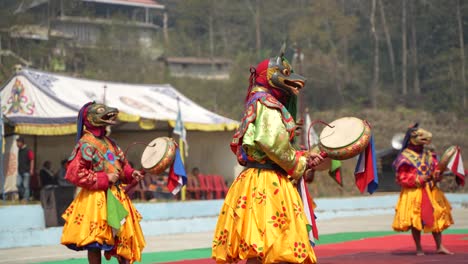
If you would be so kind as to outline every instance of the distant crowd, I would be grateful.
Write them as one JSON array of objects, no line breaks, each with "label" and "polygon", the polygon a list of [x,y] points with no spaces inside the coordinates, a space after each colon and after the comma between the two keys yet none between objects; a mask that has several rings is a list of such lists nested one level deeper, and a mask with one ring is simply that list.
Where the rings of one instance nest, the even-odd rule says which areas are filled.
[{"label": "distant crowd", "polygon": [[[58,187],[74,187],[74,185],[68,182],[65,178],[67,167],[67,159],[63,159],[60,163],[59,169],[55,171],[52,170],[52,162],[49,160],[44,161],[37,176],[34,165],[35,161],[34,154],[26,144],[24,138],[18,137],[16,141],[18,148],[18,171],[16,185],[17,183],[18,194],[13,200],[19,199],[23,203],[33,200],[40,200],[40,194],[41,190],[46,190]],[[202,174],[198,167],[194,167],[188,174],[185,192],[185,199],[190,200],[197,200],[220,199],[225,198],[228,188],[225,178],[219,175]],[[152,201],[165,200],[178,200],[182,199],[180,192],[176,197],[167,189],[168,172],[167,171],[160,175],[146,174],[144,179],[126,189],[130,198],[134,200]]]}]

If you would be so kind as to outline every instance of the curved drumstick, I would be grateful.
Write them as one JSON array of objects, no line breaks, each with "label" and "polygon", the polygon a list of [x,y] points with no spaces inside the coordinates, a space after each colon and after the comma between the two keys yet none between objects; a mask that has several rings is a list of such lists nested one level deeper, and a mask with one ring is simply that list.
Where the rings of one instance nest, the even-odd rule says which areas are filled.
[{"label": "curved drumstick", "polygon": [[[144,142],[134,142],[127,146],[127,147],[124,153],[125,158],[127,155],[128,150],[135,145],[144,145],[148,147],[154,147],[158,144],[156,143],[155,143],[151,145]],[[133,181],[125,187],[124,191],[128,194],[129,191],[138,184],[138,181]]]},{"label": "curved drumstick", "polygon": [[[308,135],[307,133],[308,139],[308,145],[310,150],[312,146],[311,146],[310,142],[310,136],[309,138],[311,128],[315,125],[315,124],[320,123],[327,126],[331,128],[334,128],[334,126],[332,126],[329,124],[321,120],[315,120],[313,121],[312,121],[308,129]],[[320,154],[323,158],[327,158],[328,156],[328,154],[326,152],[322,151],[320,151]]]}]

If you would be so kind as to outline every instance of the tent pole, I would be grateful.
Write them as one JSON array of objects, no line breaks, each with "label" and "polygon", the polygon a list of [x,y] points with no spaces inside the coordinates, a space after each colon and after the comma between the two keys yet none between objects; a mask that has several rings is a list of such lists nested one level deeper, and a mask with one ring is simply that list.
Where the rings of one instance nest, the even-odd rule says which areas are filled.
[{"label": "tent pole", "polygon": [[[34,142],[34,169],[33,173],[36,174],[35,171],[36,173],[37,167],[37,135],[34,135],[33,144]],[[33,175],[30,176],[33,177]]]},{"label": "tent pole", "polygon": [[[5,195],[5,182],[4,165],[4,154],[3,149],[4,139],[5,141],[3,134],[1,135],[0,146],[0,181],[1,187],[2,201],[5,201],[6,196]],[[3,120],[1,120],[2,124],[0,125],[3,125]]]},{"label": "tent pole", "polygon": [[[0,100],[0,149],[0,181],[1,187],[2,201],[5,201],[6,196],[5,195],[5,184],[6,178],[5,180],[4,165],[4,143],[5,145],[4,139],[5,141],[4,132],[4,124],[3,113],[1,107],[1,97]],[[0,52],[1,50],[1,38],[0,40]],[[0,64],[1,62],[1,55],[0,57]]]}]

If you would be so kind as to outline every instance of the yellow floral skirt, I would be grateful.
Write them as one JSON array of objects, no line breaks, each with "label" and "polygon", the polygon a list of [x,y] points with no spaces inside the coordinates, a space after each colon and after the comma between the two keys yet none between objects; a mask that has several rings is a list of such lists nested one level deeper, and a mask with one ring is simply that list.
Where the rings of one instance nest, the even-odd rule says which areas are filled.
[{"label": "yellow floral skirt", "polygon": [[212,257],[218,263],[230,263],[251,258],[257,258],[264,263],[276,263],[280,262],[316,264],[316,257],[309,240],[307,227],[309,224],[304,213],[301,198],[295,187],[290,181],[273,170],[250,168],[240,174],[229,189],[219,216],[212,246]]},{"label": "yellow floral skirt", "polygon": [[[451,205],[441,190],[436,186],[431,190],[428,185],[424,188],[402,188],[395,210],[396,212],[392,226],[395,231],[407,231],[412,227],[425,232],[441,232],[454,223],[451,214]],[[423,226],[421,216],[421,204],[423,191],[428,192],[430,200],[434,210],[434,225],[431,227]]]},{"label": "yellow floral skirt", "polygon": [[118,232],[113,234],[113,230],[107,223],[106,191],[95,191],[86,189],[82,189],[74,200],[66,210],[62,216],[65,222],[60,243],[74,250],[85,250],[93,248],[101,249],[108,252],[112,251],[133,263],[135,261],[141,261],[141,253],[145,245],[143,234],[139,222],[143,219],[121,187],[117,189],[114,185],[111,189],[111,191],[129,213],[124,224],[123,224]]},{"label": "yellow floral skirt", "polygon": [[435,208],[434,213],[434,219],[435,219],[433,228],[432,232],[441,232],[449,227],[449,226],[454,224],[451,212],[451,206],[449,202],[442,191],[438,187],[434,187],[431,193],[432,200],[432,204],[433,204]]}]

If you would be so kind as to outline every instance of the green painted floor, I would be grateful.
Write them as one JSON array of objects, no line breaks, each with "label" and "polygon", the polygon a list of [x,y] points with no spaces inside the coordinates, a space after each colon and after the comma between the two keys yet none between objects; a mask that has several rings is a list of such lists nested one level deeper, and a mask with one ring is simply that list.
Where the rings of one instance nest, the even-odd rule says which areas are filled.
[{"label": "green painted floor", "polygon": [[[194,249],[177,251],[161,252],[150,252],[142,254],[142,262],[138,262],[136,263],[146,264],[159,263],[192,259],[210,258],[211,254],[211,248],[201,248],[199,249]],[[330,244],[375,237],[398,234],[397,232],[389,231],[378,231],[374,232],[354,232],[333,234],[321,235],[319,241],[317,241],[317,245]],[[48,262],[42,262],[39,264],[84,264],[88,263],[86,258],[80,259],[72,259]],[[444,231],[444,234],[468,234],[468,229],[458,229],[450,230],[451,229]],[[109,261],[103,261],[103,263],[118,264],[114,257]]]}]

